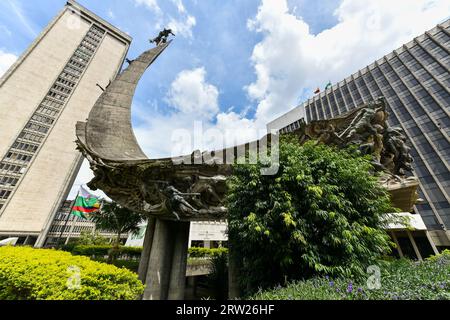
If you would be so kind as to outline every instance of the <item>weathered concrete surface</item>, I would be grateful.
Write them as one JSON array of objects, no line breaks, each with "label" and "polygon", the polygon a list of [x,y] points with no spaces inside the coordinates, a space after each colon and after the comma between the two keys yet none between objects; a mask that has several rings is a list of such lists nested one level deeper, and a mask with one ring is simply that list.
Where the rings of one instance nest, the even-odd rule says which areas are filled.
[{"label": "weathered concrete surface", "polygon": [[151,250],[147,274],[145,282],[146,286],[143,297],[144,300],[166,300],[168,296],[169,285],[171,273],[171,269],[173,254],[173,243],[175,234],[170,231],[174,231],[170,221],[157,220],[156,223]]},{"label": "weathered concrete surface", "polygon": [[131,122],[131,107],[133,98],[138,82],[146,70],[169,45],[169,42],[147,51],[131,63],[107,88],[97,101],[89,115],[89,119],[94,120],[86,122],[85,135],[85,144],[102,159],[118,161],[148,159],[142,151],[137,142],[132,129]]},{"label": "weathered concrete surface", "polygon": [[168,297],[169,300],[180,300],[184,299],[186,279],[187,258],[188,252],[188,244],[190,224],[189,222],[171,222],[174,226],[175,232],[171,266],[169,286]]},{"label": "weathered concrete surface", "polygon": [[[187,268],[187,258],[189,230],[190,224],[187,222],[176,222],[157,219],[154,228],[152,243],[148,242],[144,249],[145,254],[149,251],[146,276],[141,278],[147,286],[142,299],[149,300],[180,300],[184,299],[185,287]],[[146,256],[143,253],[140,267],[144,268]],[[151,233],[152,225],[149,225],[147,232]],[[149,245],[152,248],[148,249]]]},{"label": "weathered concrete surface", "polygon": [[200,263],[196,261],[195,263],[188,263],[187,266],[186,273],[186,277],[192,277],[208,275],[211,273],[211,263],[210,259],[206,259]]},{"label": "weathered concrete surface", "polygon": [[156,223],[156,218],[150,217],[148,221],[144,241],[143,248],[143,252],[142,252],[138,270],[139,279],[142,283],[146,282],[147,273],[153,241]]}]

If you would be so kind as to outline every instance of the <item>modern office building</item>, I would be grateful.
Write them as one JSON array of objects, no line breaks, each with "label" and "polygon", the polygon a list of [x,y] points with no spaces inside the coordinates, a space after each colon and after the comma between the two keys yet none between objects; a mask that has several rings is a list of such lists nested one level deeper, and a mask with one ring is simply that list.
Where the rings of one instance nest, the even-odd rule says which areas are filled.
[{"label": "modern office building", "polygon": [[450,19],[434,28],[336,84],[311,98],[295,109],[268,124],[268,129],[276,129],[282,132],[290,132],[297,128],[301,117],[292,117],[293,114],[304,114],[307,123],[313,120],[328,119],[345,113],[382,95],[387,99],[390,125],[403,128],[408,137],[414,162],[415,175],[420,179],[420,196],[426,202],[416,205],[415,211],[420,214],[435,244],[441,248],[450,246],[450,123]]},{"label": "modern office building", "polygon": [[82,155],[76,150],[75,137],[75,126],[77,122],[85,120],[102,91],[120,70],[132,39],[129,36],[74,1],[70,0],[17,61],[0,80],[0,239],[13,236],[22,238],[24,243],[42,247],[55,215],[66,199],[82,162]]},{"label": "modern office building", "polygon": [[[54,218],[47,234],[46,240],[44,244],[45,247],[51,247],[60,244],[66,244],[81,237],[82,233],[90,233],[92,234],[97,233],[101,236],[108,239],[111,243],[117,236],[117,235],[108,231],[96,229],[95,223],[90,220],[84,219],[70,214],[74,201],[66,200],[60,208]],[[123,243],[127,240],[128,236],[129,235],[125,234],[120,237]],[[19,240],[18,244],[20,244]]]}]

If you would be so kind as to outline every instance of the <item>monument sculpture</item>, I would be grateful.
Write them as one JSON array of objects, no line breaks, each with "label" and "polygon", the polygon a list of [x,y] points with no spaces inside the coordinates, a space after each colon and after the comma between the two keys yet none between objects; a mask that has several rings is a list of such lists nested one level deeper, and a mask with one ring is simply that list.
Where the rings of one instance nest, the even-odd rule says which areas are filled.
[{"label": "monument sculpture", "polygon": [[[128,66],[105,89],[94,106],[86,122],[79,122],[76,127],[78,149],[88,160],[95,176],[88,186],[94,190],[101,189],[113,200],[130,209],[146,214],[149,219],[139,271],[140,279],[147,285],[142,299],[184,299],[184,291],[190,221],[224,219],[228,213],[224,203],[226,192],[226,179],[231,173],[231,164],[236,158],[236,148],[247,150],[264,148],[264,143],[272,143],[271,135],[245,145],[209,153],[196,152],[178,158],[148,159],[137,143],[131,125],[131,104],[138,82],[146,70],[171,43],[167,38],[172,31],[164,29],[152,42],[157,43],[155,47],[143,53],[134,60],[128,60]],[[364,154],[371,154],[376,168],[385,173],[381,181],[387,186],[400,206],[408,212],[414,204],[417,180],[405,177],[405,172],[411,169],[411,158],[401,129],[388,127],[384,100],[380,99],[337,118],[304,124],[296,132],[301,142],[313,139],[319,142],[345,147],[354,143]],[[231,279],[233,269],[230,264]]]},{"label": "monument sculpture", "polygon": [[150,40],[150,43],[155,43],[156,45],[163,44],[167,43],[168,37],[171,35],[175,36],[171,29],[166,29],[166,28],[160,32],[156,38]]},{"label": "monument sculpture", "polygon": [[412,172],[412,159],[406,136],[400,127],[390,127],[387,121],[389,116],[386,110],[386,100],[381,97],[376,100],[353,110],[339,117],[327,120],[312,121],[308,124],[302,123],[294,133],[299,136],[300,141],[315,140],[319,143],[323,143],[344,148],[354,145],[362,154],[371,156],[373,166],[380,175],[380,182],[390,191],[394,206],[405,212],[410,212],[418,199],[417,189],[419,182],[417,178],[407,174]]}]

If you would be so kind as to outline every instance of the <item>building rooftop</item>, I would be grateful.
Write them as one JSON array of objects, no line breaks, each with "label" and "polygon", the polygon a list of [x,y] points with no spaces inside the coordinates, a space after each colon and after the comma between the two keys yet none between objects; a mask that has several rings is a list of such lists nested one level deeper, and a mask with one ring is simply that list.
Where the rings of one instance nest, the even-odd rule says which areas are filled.
[{"label": "building rooftop", "polygon": [[113,25],[97,15],[74,0],[68,0],[66,6],[69,8],[73,8],[77,11],[81,13],[81,14],[91,18],[93,20],[94,20],[109,31],[117,36],[127,43],[131,43],[132,39],[132,37],[126,33],[122,31]]}]

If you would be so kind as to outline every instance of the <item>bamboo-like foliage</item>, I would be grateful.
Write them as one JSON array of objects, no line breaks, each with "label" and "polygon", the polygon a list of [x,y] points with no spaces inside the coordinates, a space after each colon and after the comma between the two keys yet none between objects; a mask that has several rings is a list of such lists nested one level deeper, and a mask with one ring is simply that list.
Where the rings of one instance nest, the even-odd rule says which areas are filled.
[{"label": "bamboo-like foliage", "polygon": [[397,211],[391,205],[388,193],[378,182],[369,159],[360,155],[356,151],[340,150],[313,142],[300,145],[294,137],[285,136],[280,142],[280,170],[275,176],[264,176],[260,174],[260,165],[235,165],[233,175],[229,180],[228,208],[229,212],[229,240],[235,254],[240,262],[240,280],[244,292],[251,293],[261,288],[273,287],[286,281],[304,279],[319,275],[342,276],[358,276],[364,274],[366,268],[383,255],[389,253],[393,245],[384,228],[389,221],[384,214]]}]

